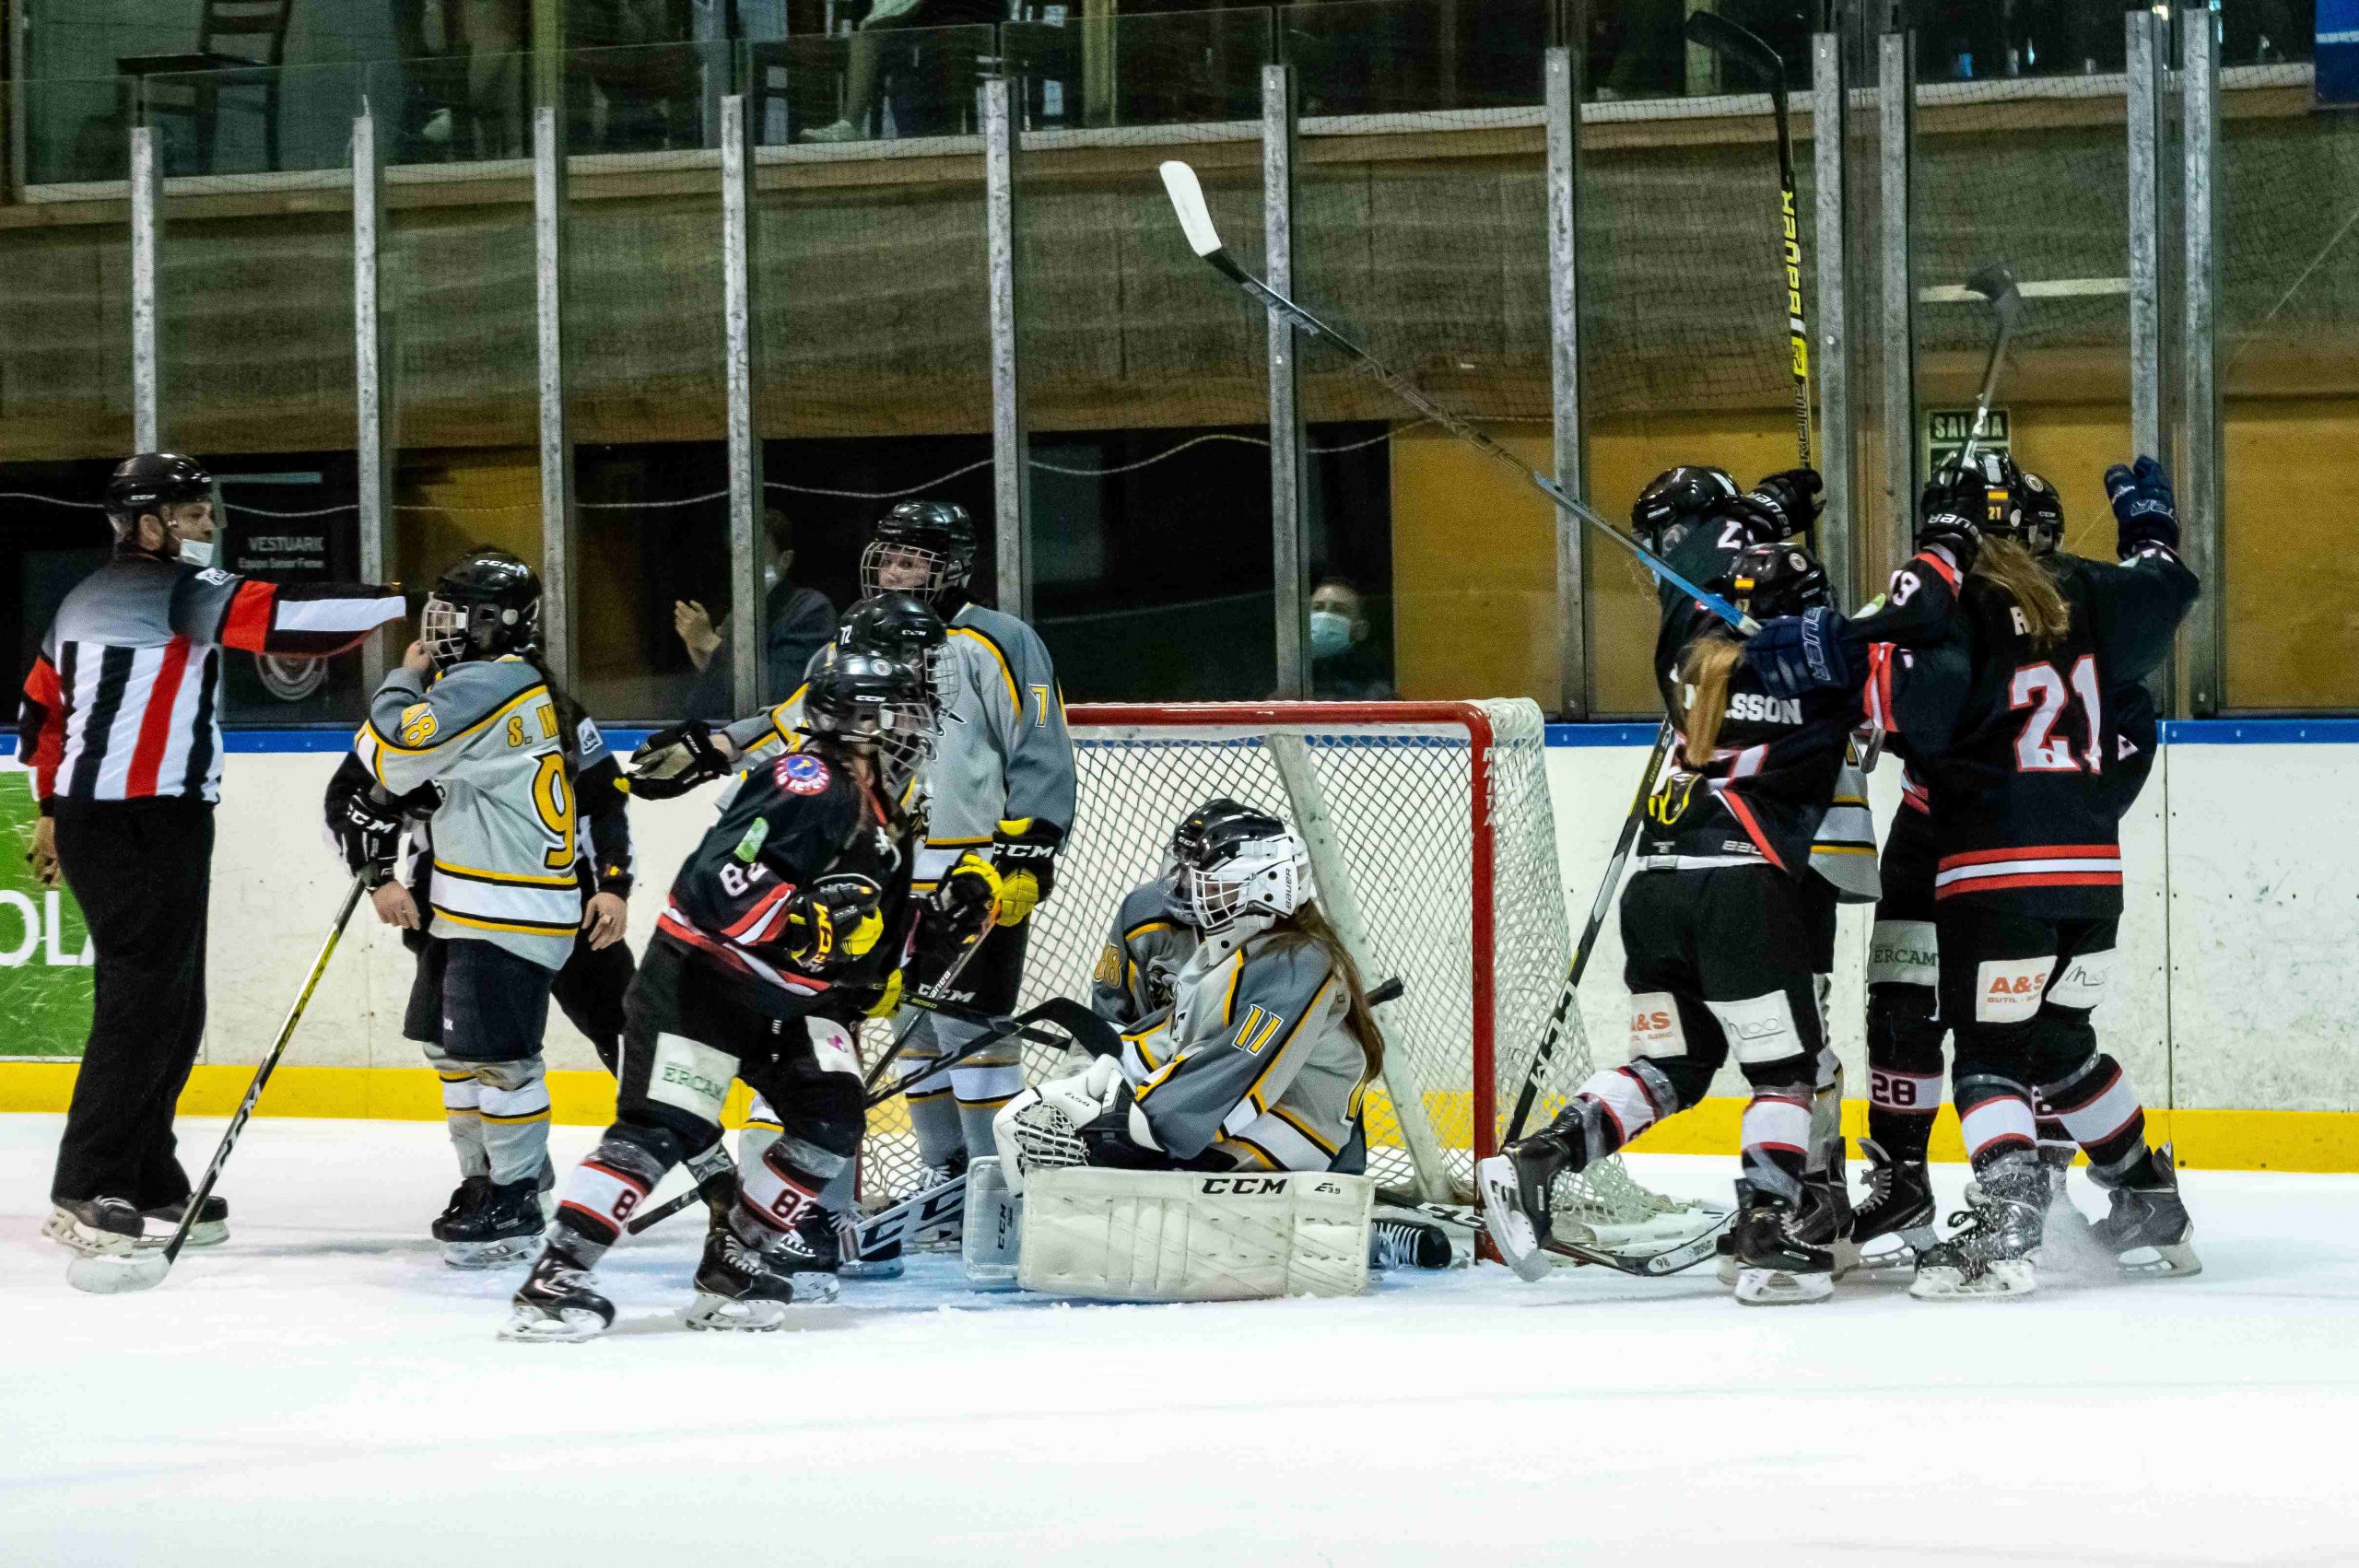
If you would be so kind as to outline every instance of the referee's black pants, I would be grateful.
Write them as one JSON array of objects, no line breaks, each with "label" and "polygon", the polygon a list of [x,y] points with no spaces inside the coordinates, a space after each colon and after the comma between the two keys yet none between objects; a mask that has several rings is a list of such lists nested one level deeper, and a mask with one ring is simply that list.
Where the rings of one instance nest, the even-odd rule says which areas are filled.
[{"label": "referee's black pants", "polygon": [[144,1211],[177,1202],[191,1195],[191,1184],[175,1153],[175,1106],[198,1050],[205,1016],[205,962],[210,868],[214,840],[214,808],[198,799],[160,798],[128,802],[57,802],[56,834],[60,863],[89,930],[95,959],[93,1021],[58,1154],[51,1196],[59,1203],[112,1195]]}]

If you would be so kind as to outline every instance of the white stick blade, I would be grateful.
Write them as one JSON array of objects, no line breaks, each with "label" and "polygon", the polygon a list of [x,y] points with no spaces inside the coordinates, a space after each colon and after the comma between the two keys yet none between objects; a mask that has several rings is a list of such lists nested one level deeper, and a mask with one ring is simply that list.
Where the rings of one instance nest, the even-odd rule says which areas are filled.
[{"label": "white stick blade", "polygon": [[1185,161],[1174,159],[1160,163],[1160,175],[1191,250],[1200,257],[1208,257],[1223,249],[1194,169]]},{"label": "white stick blade", "polygon": [[67,1279],[72,1288],[90,1293],[125,1293],[151,1289],[161,1282],[170,1267],[160,1250],[128,1254],[88,1256],[76,1258],[68,1267]]}]

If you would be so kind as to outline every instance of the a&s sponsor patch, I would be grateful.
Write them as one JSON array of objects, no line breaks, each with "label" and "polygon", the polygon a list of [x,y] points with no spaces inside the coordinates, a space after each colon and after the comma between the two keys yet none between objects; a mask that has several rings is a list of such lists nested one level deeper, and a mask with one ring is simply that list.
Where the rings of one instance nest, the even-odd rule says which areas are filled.
[{"label": "a&s sponsor patch", "polygon": [[818,795],[829,786],[830,775],[825,763],[817,756],[805,753],[792,753],[780,758],[773,766],[773,778],[780,788],[791,793],[806,796]]},{"label": "a&s sponsor patch", "polygon": [[2020,1023],[2035,1016],[2042,1004],[2056,961],[2054,956],[1984,960],[1978,967],[1976,1017],[1978,1022],[1998,1024]]}]

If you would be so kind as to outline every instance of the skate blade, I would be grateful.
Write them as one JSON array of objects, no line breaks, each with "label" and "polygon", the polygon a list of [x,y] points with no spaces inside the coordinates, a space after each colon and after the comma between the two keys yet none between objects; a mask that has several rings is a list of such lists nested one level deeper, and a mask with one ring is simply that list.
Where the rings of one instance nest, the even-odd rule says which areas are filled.
[{"label": "skate blade", "polygon": [[86,1227],[67,1214],[54,1211],[43,1221],[41,1234],[83,1258],[111,1257],[130,1254],[145,1238]]},{"label": "skate blade", "polygon": [[611,1325],[598,1314],[586,1308],[567,1308],[555,1316],[536,1307],[519,1307],[498,1337],[504,1341],[529,1343],[579,1343],[598,1337]]},{"label": "skate blade", "polygon": [[781,1329],[821,1327],[842,1315],[832,1291],[803,1299],[802,1286],[797,1287],[798,1299],[789,1304],[767,1300],[745,1301],[700,1293],[686,1316],[686,1325],[690,1330],[723,1332],[769,1332]]},{"label": "skate blade", "polygon": [[1717,1264],[1718,1281],[1722,1288],[1733,1291],[1738,1286],[1743,1270],[1733,1254],[1719,1255]]},{"label": "skate blade", "polygon": [[1502,1258],[1518,1277],[1531,1282],[1545,1277],[1553,1269],[1547,1256],[1541,1251],[1536,1230],[1521,1207],[1511,1163],[1504,1155],[1494,1155],[1480,1162],[1475,1169],[1487,1232]]},{"label": "skate blade", "polygon": [[1915,1271],[1919,1256],[1937,1243],[1938,1237],[1931,1226],[1911,1227],[1873,1238],[1865,1247],[1850,1246],[1854,1260],[1848,1270],[1874,1278],[1904,1277]]},{"label": "skate blade", "polygon": [[161,1250],[135,1252],[127,1250],[77,1257],[67,1268],[67,1281],[73,1288],[89,1293],[126,1293],[152,1289],[163,1281],[170,1266]]},{"label": "skate blade", "polygon": [[873,1260],[846,1259],[839,1265],[839,1276],[846,1280],[882,1281],[899,1279],[906,1271],[906,1263],[901,1257]]},{"label": "skate blade", "polygon": [[[226,1222],[201,1222],[192,1228],[183,1245],[184,1248],[204,1248],[225,1245],[229,1238]],[[140,1237],[136,1245],[142,1248],[160,1249],[170,1244],[170,1232],[162,1235]]]},{"label": "skate blade", "polygon": [[480,1242],[445,1242],[441,1244],[442,1258],[447,1266],[463,1270],[482,1270],[529,1261],[537,1251],[543,1236],[536,1235]]},{"label": "skate blade", "polygon": [[1930,1301],[2000,1300],[2025,1296],[2036,1291],[2036,1273],[2032,1262],[2018,1259],[1992,1263],[1985,1271],[1969,1281],[1960,1270],[1940,1266],[1919,1269],[1909,1289],[1912,1299]]},{"label": "skate blade", "polygon": [[1833,1273],[1798,1272],[1765,1268],[1740,1268],[1734,1289],[1737,1301],[1745,1305],[1769,1306],[1807,1304],[1830,1299],[1834,1290]]},{"label": "skate blade", "polygon": [[2166,1279],[2192,1277],[2202,1273],[2202,1264],[2189,1243],[2180,1243],[2132,1248],[2118,1256],[2117,1262],[2122,1275],[2133,1279]]}]

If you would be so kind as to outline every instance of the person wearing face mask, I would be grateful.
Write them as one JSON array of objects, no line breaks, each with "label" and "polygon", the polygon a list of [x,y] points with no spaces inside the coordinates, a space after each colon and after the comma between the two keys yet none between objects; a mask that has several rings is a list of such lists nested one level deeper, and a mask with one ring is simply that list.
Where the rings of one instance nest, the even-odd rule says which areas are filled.
[{"label": "person wearing face mask", "polygon": [[1330,577],[1318,583],[1309,600],[1309,632],[1313,697],[1326,699],[1388,700],[1396,695],[1383,655],[1370,638],[1371,628],[1358,589],[1342,578]]},{"label": "person wearing face mask", "polygon": [[[825,595],[789,579],[793,558],[791,526],[783,511],[767,510],[764,528],[772,552],[765,567],[765,700],[777,701],[800,684],[813,658],[833,638],[837,622],[835,607]],[[724,720],[739,714],[732,688],[732,661],[720,655],[727,640],[728,616],[716,624],[702,603],[687,599],[675,603],[675,627],[698,673],[689,694],[687,717]]]},{"label": "person wearing face mask", "polygon": [[[221,649],[313,659],[346,650],[405,611],[399,589],[354,584],[260,582],[214,567],[214,479],[193,459],[173,453],[144,453],[119,464],[107,485],[105,506],[116,537],[111,560],[71,590],[59,607],[24,689],[18,755],[31,770],[41,814],[28,860],[43,883],[69,883],[88,925],[96,968],[93,1020],[60,1145],[44,1235],[82,1254],[129,1252],[148,1219],[177,1225],[192,1188],[175,1153],[173,1110],[203,1036],[210,859],[224,753],[219,720]],[[209,1197],[189,1240],[199,1246],[227,1240],[226,1205]]]}]

